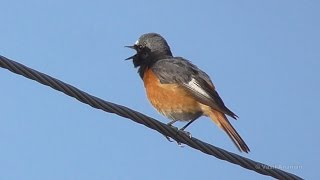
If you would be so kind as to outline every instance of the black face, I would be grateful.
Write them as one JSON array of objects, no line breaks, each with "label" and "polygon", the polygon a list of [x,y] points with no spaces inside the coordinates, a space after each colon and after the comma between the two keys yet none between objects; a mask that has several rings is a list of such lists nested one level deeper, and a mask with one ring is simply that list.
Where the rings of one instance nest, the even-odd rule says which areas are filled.
[{"label": "black face", "polygon": [[126,59],[127,60],[128,60],[132,59],[133,61],[134,66],[135,68],[148,63],[148,58],[151,53],[150,49],[141,45],[137,44],[133,45],[135,46],[126,46],[126,47],[136,50],[137,53],[134,55]]},{"label": "black face", "polygon": [[169,45],[167,43],[165,39],[160,35],[156,33],[146,33],[148,34],[143,34],[136,43],[132,46],[125,46],[136,50],[138,52],[134,55],[126,59],[133,59],[134,66],[136,67],[144,65],[148,66],[149,65],[157,60],[166,56],[172,56]]},{"label": "black face", "polygon": [[132,59],[135,68],[139,67],[138,71],[140,75],[141,79],[142,77],[143,79],[144,71],[149,68],[157,61],[168,57],[172,57],[172,52],[171,54],[170,48],[166,41],[161,35],[154,33],[148,33],[143,35],[142,35],[136,43],[132,46],[125,46],[127,47],[136,50],[136,54],[126,59],[127,60]]}]

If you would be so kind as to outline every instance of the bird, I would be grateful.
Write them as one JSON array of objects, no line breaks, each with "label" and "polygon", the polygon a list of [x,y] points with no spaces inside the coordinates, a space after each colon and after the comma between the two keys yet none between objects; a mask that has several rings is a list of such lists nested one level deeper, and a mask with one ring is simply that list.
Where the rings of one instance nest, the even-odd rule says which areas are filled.
[{"label": "bird", "polygon": [[147,97],[151,103],[159,113],[172,120],[167,124],[170,125],[178,121],[183,121],[188,123],[179,130],[183,130],[201,116],[207,116],[228,135],[240,152],[248,153],[250,149],[229,121],[227,116],[237,120],[237,115],[227,108],[217,91],[209,76],[190,61],[182,57],[173,56],[170,47],[164,37],[157,33],[147,33],[140,36],[138,40],[131,46],[124,46],[135,50],[137,53],[125,60],[133,60],[134,68],[138,68],[138,73],[143,81],[146,91]]}]

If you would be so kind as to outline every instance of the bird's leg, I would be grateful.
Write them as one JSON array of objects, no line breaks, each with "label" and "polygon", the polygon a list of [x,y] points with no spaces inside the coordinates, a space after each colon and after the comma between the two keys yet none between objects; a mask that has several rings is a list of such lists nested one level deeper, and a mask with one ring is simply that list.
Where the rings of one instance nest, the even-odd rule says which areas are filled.
[{"label": "bird's leg", "polygon": [[[176,120],[173,120],[166,124],[169,126],[173,127],[177,129],[177,128],[173,126],[174,123],[178,121],[179,120],[174,119]],[[173,142],[173,141],[170,137],[166,136],[165,137],[169,142]]]},{"label": "bird's leg", "polygon": [[184,126],[179,130],[184,131],[188,126],[194,122],[197,118],[195,118],[190,121]]},{"label": "bird's leg", "polygon": [[186,125],[179,129],[179,130],[184,132],[185,133],[191,138],[192,136],[190,132],[185,131],[186,128],[195,121],[195,120],[199,117],[195,118],[188,122]]},{"label": "bird's leg", "polygon": [[176,122],[179,120],[175,119],[173,120],[168,123],[166,124],[170,126],[171,126]]},{"label": "bird's leg", "polygon": [[[179,129],[179,130],[183,132],[191,138],[192,136],[190,132],[185,131],[186,128],[198,118],[199,117],[197,117],[193,119],[186,124],[186,125]],[[171,126],[176,122],[179,120],[175,119],[173,120],[168,123],[166,124],[170,126]],[[165,136],[168,141],[173,142],[173,141],[170,137],[166,136]],[[177,144],[182,147],[183,147],[181,143],[182,142],[178,142],[177,140]]]}]

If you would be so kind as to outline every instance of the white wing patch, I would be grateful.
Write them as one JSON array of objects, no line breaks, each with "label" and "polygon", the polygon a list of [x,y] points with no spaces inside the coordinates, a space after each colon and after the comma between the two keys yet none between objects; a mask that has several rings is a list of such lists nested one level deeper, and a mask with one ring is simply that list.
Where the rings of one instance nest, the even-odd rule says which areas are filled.
[{"label": "white wing patch", "polygon": [[209,94],[203,90],[197,81],[193,78],[192,77],[191,81],[188,82],[188,88],[199,93],[204,96],[208,98],[211,98]]}]

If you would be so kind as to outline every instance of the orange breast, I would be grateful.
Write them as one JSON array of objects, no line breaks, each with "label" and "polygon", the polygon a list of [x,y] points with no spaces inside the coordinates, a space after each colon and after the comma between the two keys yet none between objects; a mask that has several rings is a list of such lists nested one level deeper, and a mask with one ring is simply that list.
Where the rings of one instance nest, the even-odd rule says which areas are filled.
[{"label": "orange breast", "polygon": [[170,113],[184,113],[182,112],[195,113],[201,111],[199,103],[183,88],[176,84],[161,84],[160,81],[149,68],[144,74],[143,80],[147,95],[148,98],[151,103],[158,111],[166,116],[170,116]]}]

